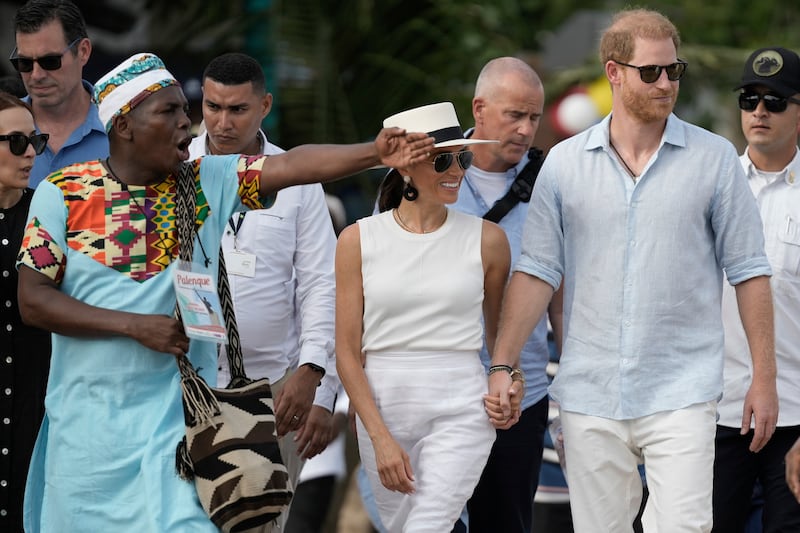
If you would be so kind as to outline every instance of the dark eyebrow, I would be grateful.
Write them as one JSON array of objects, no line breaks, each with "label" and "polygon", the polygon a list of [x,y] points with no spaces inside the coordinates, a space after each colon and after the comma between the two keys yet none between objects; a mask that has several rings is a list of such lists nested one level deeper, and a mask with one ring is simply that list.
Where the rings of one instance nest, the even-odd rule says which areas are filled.
[{"label": "dark eyebrow", "polygon": [[205,101],[206,105],[212,105],[224,109],[239,109],[244,108],[249,106],[248,102],[243,102],[235,103],[227,105],[223,105],[207,98]]}]

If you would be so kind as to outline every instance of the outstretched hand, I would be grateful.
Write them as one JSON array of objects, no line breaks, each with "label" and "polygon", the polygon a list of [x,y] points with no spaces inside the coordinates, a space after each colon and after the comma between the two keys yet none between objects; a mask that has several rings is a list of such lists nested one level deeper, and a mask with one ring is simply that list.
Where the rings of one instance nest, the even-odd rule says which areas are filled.
[{"label": "outstretched hand", "polygon": [[375,144],[382,164],[392,168],[405,167],[425,160],[433,149],[434,139],[425,133],[408,133],[400,128],[385,128],[380,131],[375,140]]}]

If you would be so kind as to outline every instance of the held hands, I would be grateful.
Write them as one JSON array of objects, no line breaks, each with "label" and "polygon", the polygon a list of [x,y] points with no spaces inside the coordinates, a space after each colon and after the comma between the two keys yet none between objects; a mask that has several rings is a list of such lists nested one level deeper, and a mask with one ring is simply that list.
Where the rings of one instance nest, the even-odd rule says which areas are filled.
[{"label": "held hands", "polygon": [[170,354],[177,357],[187,354],[189,347],[189,339],[185,334],[182,324],[173,317],[165,315],[140,315],[136,322],[136,326],[130,336],[144,346],[155,351]]},{"label": "held hands", "polygon": [[425,133],[407,133],[402,128],[383,128],[376,137],[375,145],[382,164],[392,168],[405,167],[425,160],[432,149],[434,144],[434,139]]},{"label": "held hands", "polygon": [[524,381],[512,381],[511,375],[503,370],[489,375],[489,391],[484,397],[485,409],[493,426],[497,429],[508,429],[518,421],[521,414],[521,402],[524,395]]}]

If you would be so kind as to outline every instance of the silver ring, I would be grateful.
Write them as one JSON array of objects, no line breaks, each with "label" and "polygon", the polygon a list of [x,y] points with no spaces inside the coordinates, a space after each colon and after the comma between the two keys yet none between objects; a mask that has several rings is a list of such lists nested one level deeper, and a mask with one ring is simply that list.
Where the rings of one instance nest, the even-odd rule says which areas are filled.
[{"label": "silver ring", "polygon": [[297,415],[293,415],[292,418],[294,420],[299,420],[299,417]]}]

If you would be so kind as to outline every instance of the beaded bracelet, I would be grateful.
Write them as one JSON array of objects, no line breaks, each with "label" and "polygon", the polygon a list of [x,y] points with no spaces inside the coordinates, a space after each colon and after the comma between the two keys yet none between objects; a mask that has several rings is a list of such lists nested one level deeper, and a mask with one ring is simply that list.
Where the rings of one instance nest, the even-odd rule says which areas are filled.
[{"label": "beaded bracelet", "polygon": [[496,372],[501,371],[505,371],[509,373],[510,374],[512,374],[513,370],[511,366],[503,364],[500,364],[496,365],[491,365],[488,371],[488,375],[491,375]]}]

